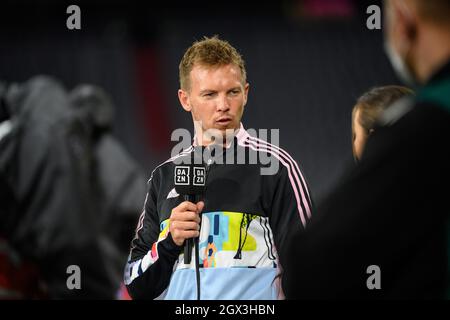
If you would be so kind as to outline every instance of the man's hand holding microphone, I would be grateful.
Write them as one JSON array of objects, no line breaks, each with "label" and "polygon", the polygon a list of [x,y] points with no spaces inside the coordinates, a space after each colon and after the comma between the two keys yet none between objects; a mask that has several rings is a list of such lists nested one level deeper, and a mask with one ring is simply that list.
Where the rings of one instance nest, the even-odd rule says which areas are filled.
[{"label": "man's hand holding microphone", "polygon": [[196,204],[189,201],[184,201],[176,207],[172,209],[169,225],[169,231],[171,234],[173,241],[179,246],[183,246],[186,239],[194,238],[199,237],[200,223],[201,222],[200,215],[204,207],[204,202],[200,201]]}]

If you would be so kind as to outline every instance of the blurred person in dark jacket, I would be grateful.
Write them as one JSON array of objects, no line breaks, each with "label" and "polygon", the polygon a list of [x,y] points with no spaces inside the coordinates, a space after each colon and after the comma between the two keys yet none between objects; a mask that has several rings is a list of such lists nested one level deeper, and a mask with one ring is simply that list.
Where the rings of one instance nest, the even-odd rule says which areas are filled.
[{"label": "blurred person in dark jacket", "polygon": [[[0,125],[3,129],[0,138],[0,187],[1,191],[0,234],[2,243],[0,253],[1,290],[4,298],[54,298],[58,299],[85,298],[114,299],[119,286],[124,256],[118,247],[120,229],[117,225],[126,212],[140,212],[140,200],[134,208],[132,192],[145,193],[145,179],[139,188],[140,173],[138,169],[115,141],[105,135],[112,119],[112,111],[104,93],[93,87],[79,87],[69,94],[56,80],[45,77],[36,77],[23,84],[13,84],[3,89],[2,104],[5,115]],[[80,268],[81,289],[70,289],[67,283],[72,265]],[[132,230],[128,230],[131,238]]]},{"label": "blurred person in dark jacket", "polygon": [[370,135],[359,163],[339,184],[318,208],[317,213],[304,233],[293,232],[288,246],[284,248],[284,271],[283,282],[289,299],[314,298],[370,298],[393,299],[422,298],[450,298],[449,283],[449,251],[450,235],[448,190],[445,186],[449,179],[449,155],[447,151],[450,139],[450,2],[446,0],[392,0],[385,2],[385,35],[387,52],[397,73],[411,86],[417,85],[417,96],[394,104],[381,114],[374,132]]}]

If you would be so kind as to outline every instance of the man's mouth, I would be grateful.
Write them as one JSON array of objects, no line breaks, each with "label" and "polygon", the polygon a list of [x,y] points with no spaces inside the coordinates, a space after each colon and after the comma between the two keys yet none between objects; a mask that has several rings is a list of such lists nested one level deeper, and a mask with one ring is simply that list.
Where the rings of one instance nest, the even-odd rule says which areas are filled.
[{"label": "man's mouth", "polygon": [[216,122],[217,123],[221,125],[227,125],[232,122],[232,118],[230,117],[221,117],[217,119]]}]

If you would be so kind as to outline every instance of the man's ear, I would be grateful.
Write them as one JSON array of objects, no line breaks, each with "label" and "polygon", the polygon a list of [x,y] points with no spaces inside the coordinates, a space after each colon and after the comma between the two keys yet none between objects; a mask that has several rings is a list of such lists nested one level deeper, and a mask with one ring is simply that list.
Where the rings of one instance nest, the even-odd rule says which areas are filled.
[{"label": "man's ear", "polygon": [[243,105],[245,106],[247,102],[249,89],[249,83],[246,83],[244,87],[244,103]]},{"label": "man's ear", "polygon": [[192,109],[191,104],[190,106],[190,101],[188,92],[181,89],[179,89],[178,92],[178,96],[180,103],[185,111],[190,112]]},{"label": "man's ear", "polygon": [[403,37],[406,37],[409,43],[414,42],[417,35],[417,30],[418,16],[417,9],[413,3],[409,1],[399,0],[393,2],[395,13],[396,18],[398,19],[398,23],[401,27],[400,31],[403,35]]}]

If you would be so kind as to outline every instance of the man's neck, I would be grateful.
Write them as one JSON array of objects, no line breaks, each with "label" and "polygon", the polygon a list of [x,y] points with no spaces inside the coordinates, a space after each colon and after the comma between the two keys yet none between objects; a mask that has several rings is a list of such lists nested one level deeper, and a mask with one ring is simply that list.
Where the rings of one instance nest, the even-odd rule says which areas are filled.
[{"label": "man's neck", "polygon": [[225,147],[229,147],[235,136],[239,130],[239,128],[234,128],[236,129],[231,129],[227,134],[223,133],[220,137],[217,137],[217,139],[212,138],[205,134],[203,130],[199,130],[200,132],[196,131],[194,143],[195,145],[207,147],[213,144],[216,144],[221,145]]}]

